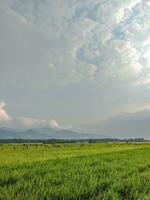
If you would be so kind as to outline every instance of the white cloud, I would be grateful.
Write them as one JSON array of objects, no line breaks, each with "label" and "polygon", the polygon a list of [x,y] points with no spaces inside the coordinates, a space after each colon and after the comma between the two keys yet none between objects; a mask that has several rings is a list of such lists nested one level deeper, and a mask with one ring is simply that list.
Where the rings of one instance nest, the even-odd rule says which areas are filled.
[{"label": "white cloud", "polygon": [[[47,38],[47,44],[46,51],[44,51],[43,61],[44,65],[41,62],[41,67],[40,71],[45,71],[43,74],[43,79],[45,75],[45,84],[59,84],[63,85],[76,82],[95,83],[99,85],[113,83],[114,85],[120,82],[123,84],[127,84],[138,81],[140,75],[145,66],[149,65],[149,59],[147,55],[149,51],[147,49],[149,38],[149,16],[148,12],[149,6],[149,1],[133,0],[108,1],[106,0],[84,0],[86,1],[75,0],[71,1],[67,0],[62,1],[58,0],[53,1],[43,0],[36,1],[34,0],[29,1],[23,0],[14,0],[11,6],[13,12],[17,13],[18,18],[30,24],[30,27],[34,27],[43,36]],[[47,68],[45,67],[47,61]]]},{"label": "white cloud", "polygon": [[[149,49],[150,39],[149,33],[150,31],[150,4],[149,0],[62,0],[57,0],[53,1],[45,0],[2,0],[0,3],[0,31],[1,35],[0,58],[0,86],[8,91],[14,88],[18,96],[18,88],[21,88],[22,96],[25,96],[27,91],[31,90],[38,94],[41,99],[42,94],[41,90],[50,90],[46,96],[48,100],[41,100],[48,103],[52,101],[52,113],[59,119],[66,120],[62,113],[70,120],[80,120],[81,116],[87,118],[87,113],[94,116],[110,112],[115,109],[113,104],[116,101],[117,108],[120,103],[120,110],[127,104],[138,101],[143,103],[149,99],[149,91],[146,90],[150,84],[150,47]],[[57,104],[58,106],[66,105],[66,96],[68,102],[73,104],[75,108],[69,107],[56,110]],[[63,85],[63,87],[55,87],[60,91],[62,99],[61,105],[58,103],[59,99],[54,85]],[[74,101],[74,94],[78,86],[78,93]],[[33,107],[37,105],[32,98],[31,103]],[[93,104],[93,109],[88,106],[84,109],[82,107]],[[35,108],[29,113],[33,116]],[[125,88],[131,89],[129,94]],[[124,98],[120,98],[123,90]],[[69,116],[72,108],[72,118]],[[49,112],[40,108],[42,112]],[[79,88],[84,88],[85,93]],[[30,124],[32,120],[25,122]],[[100,106],[99,101],[103,101]],[[77,107],[80,107],[79,111],[77,111]],[[71,92],[69,93],[69,86]],[[128,101],[125,102],[126,97]],[[56,103],[54,102],[56,97]]]},{"label": "white cloud", "polygon": [[57,123],[59,122],[55,122],[57,121],[53,119],[40,119],[25,117],[19,117],[17,120],[19,123],[28,128],[30,127],[30,128],[45,127],[50,127],[56,129],[60,129],[63,127]]},{"label": "white cloud", "polygon": [[29,128],[48,127],[46,128],[50,127],[54,129],[71,129],[71,126],[60,125],[56,120],[51,118],[52,119],[41,119],[29,117],[20,117],[14,118],[16,117],[10,117],[5,110],[5,105],[6,105],[4,101],[0,100],[0,124],[4,125],[7,124],[8,126],[17,128],[18,127],[23,128],[21,127],[28,128]]},{"label": "white cloud", "polygon": [[4,101],[0,101],[0,123],[6,123],[10,122],[11,118],[7,113],[4,108],[5,106],[5,102]]},{"label": "white cloud", "polygon": [[91,79],[94,79],[96,74],[97,68],[97,66],[96,66],[92,64],[93,65],[89,65],[89,69],[88,72]]},{"label": "white cloud", "polygon": [[18,118],[18,121],[23,124],[23,125],[28,127],[41,126],[46,125],[46,120],[41,120],[33,118],[25,117],[22,117]]},{"label": "white cloud", "polygon": [[61,125],[54,119],[40,119],[28,117],[20,117],[16,118],[10,117],[7,113],[4,108],[5,108],[5,104],[6,105],[4,101],[0,100],[0,124],[7,124],[9,126],[14,127],[18,127],[16,126],[23,127],[21,126],[28,128],[45,127],[50,127],[56,129],[66,129],[70,127],[66,127]]},{"label": "white cloud", "polygon": [[13,122],[15,126],[18,125],[20,126],[18,127],[22,127],[22,126],[26,128],[37,128],[44,127],[48,128],[49,127],[55,129],[73,129],[73,127],[71,126],[61,125],[54,119],[41,119],[26,117],[18,117],[18,118],[13,120]]},{"label": "white cloud", "polygon": [[69,126],[63,125],[59,123],[54,119],[40,119],[28,117],[18,117],[17,119],[13,119],[12,123],[11,125],[15,127],[33,128],[46,128],[51,127],[49,128],[60,130],[65,129],[63,130],[67,129],[66,130],[72,129],[70,130],[75,129],[71,126]]},{"label": "white cloud", "polygon": [[51,119],[50,119],[48,122],[50,126],[51,127],[57,129],[61,129],[62,127],[58,124],[59,123],[55,121],[57,120]]}]

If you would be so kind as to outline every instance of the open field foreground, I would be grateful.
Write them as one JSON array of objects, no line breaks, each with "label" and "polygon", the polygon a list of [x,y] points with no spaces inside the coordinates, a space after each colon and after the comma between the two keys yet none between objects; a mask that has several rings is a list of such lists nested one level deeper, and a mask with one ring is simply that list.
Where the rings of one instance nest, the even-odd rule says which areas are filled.
[{"label": "open field foreground", "polygon": [[45,145],[40,144],[32,145],[28,144],[17,145],[14,144],[10,145],[0,145],[0,200],[42,200],[46,199],[51,200],[89,200],[138,200],[150,200],[150,144],[69,144]]}]

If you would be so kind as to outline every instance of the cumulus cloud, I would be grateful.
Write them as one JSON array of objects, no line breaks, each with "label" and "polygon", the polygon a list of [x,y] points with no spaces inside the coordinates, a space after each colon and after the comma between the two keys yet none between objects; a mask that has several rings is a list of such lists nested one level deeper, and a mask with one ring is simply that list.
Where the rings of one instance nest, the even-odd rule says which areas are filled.
[{"label": "cumulus cloud", "polygon": [[24,125],[24,126],[31,127],[38,126],[42,126],[46,124],[46,120],[41,120],[33,118],[25,117],[21,117],[17,119],[19,120],[18,121]]},{"label": "cumulus cloud", "polygon": [[70,127],[68,127],[61,125],[54,119],[41,119],[26,117],[20,117],[16,118],[14,117],[10,117],[7,113],[5,109],[5,105],[6,105],[4,101],[0,100],[0,124],[4,125],[5,124],[12,127],[24,127],[29,128],[46,127],[50,127],[56,129],[70,129]]},{"label": "cumulus cloud", "polygon": [[1,100],[0,101],[0,123],[6,123],[10,122],[11,118],[7,113],[4,108],[5,106],[5,102]]},{"label": "cumulus cloud", "polygon": [[[47,56],[49,56],[49,76],[51,81],[57,84],[68,84],[74,82],[86,82],[97,83],[98,85],[105,84],[118,84],[119,81],[123,84],[129,84],[138,81],[141,77],[145,78],[146,74],[145,69],[149,67],[149,41],[150,17],[149,12],[150,6],[150,2],[146,0],[143,1],[139,0],[130,1],[124,0],[117,1],[97,0],[89,0],[83,1],[75,0],[71,1],[67,0],[63,1],[59,0],[53,1],[43,0],[37,1],[25,1],[15,0],[12,9],[29,23],[30,23],[42,30],[46,34],[48,35],[50,41],[49,46],[53,45],[55,49],[47,51]],[[150,73],[148,69],[146,70]]]},{"label": "cumulus cloud", "polygon": [[55,129],[72,129],[72,127],[70,126],[60,125],[56,120],[51,118],[49,119],[42,119],[27,117],[17,117],[17,118],[9,116],[6,111],[5,109],[5,105],[6,105],[4,101],[0,100],[0,124],[3,125],[7,124],[8,126],[17,128],[18,127],[23,128],[21,127],[27,128],[31,128],[48,127]]},{"label": "cumulus cloud", "polygon": [[50,119],[48,122],[51,127],[57,129],[61,129],[61,126],[57,123],[59,122],[55,122],[57,121],[53,119]]},{"label": "cumulus cloud", "polygon": [[18,122],[22,125],[28,128],[32,128],[43,127],[50,127],[56,129],[61,129],[64,127],[60,125],[59,124],[56,120],[52,119],[40,119],[25,117],[20,117],[17,119],[17,123]]},{"label": "cumulus cloud", "polygon": [[[27,113],[26,107],[30,115],[37,115],[36,106],[39,107],[39,101],[35,102],[38,97],[43,104],[44,101],[44,107],[40,107],[38,112],[48,115],[49,111],[45,106],[50,105],[52,115],[66,123],[76,123],[89,117],[88,121],[102,117],[124,109],[129,105],[142,104],[149,102],[150,74],[150,7],[150,0],[144,0],[70,0],[29,0],[2,0],[0,3],[0,36],[0,86],[4,95],[11,97],[12,93],[16,100],[11,103],[16,113]],[[17,107],[16,103],[20,94],[17,88],[21,89],[21,99],[27,99],[31,106],[25,106],[22,100],[21,109]],[[28,124],[49,123],[42,120],[25,119],[24,123]],[[32,91],[30,95],[28,97],[28,91]],[[48,122],[57,127],[57,124]]]}]

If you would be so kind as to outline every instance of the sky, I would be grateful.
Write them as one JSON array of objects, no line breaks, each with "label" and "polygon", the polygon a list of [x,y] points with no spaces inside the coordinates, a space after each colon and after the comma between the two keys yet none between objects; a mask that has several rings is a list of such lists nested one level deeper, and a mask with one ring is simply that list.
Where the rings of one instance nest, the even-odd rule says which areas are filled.
[{"label": "sky", "polygon": [[[49,126],[54,128],[83,129],[97,132],[101,130],[95,125],[111,119],[118,118],[123,115],[128,116],[133,113],[135,120],[140,118],[138,114],[150,112],[150,4],[150,0],[61,0],[0,0],[0,109],[0,125],[36,127],[37,126]],[[128,131],[131,136],[135,136],[132,131]],[[145,114],[147,118],[146,119],[150,121],[149,115]],[[150,128],[147,122],[147,129]],[[118,136],[121,136],[121,130]]]}]

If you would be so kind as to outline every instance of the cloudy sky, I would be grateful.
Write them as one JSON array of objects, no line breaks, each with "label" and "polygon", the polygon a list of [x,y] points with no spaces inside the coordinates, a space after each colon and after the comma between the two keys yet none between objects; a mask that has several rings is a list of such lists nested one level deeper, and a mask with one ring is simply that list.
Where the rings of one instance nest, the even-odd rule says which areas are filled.
[{"label": "cloudy sky", "polygon": [[0,0],[0,104],[0,124],[6,124],[21,123],[27,126],[44,125],[58,128],[63,127],[63,128],[72,127],[76,129],[99,123],[104,120],[119,116],[124,113],[134,113],[134,119],[141,113],[150,111],[150,7],[150,0],[54,0]]}]

